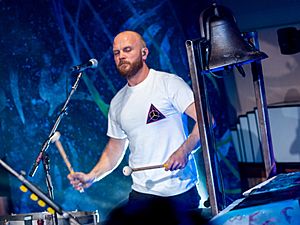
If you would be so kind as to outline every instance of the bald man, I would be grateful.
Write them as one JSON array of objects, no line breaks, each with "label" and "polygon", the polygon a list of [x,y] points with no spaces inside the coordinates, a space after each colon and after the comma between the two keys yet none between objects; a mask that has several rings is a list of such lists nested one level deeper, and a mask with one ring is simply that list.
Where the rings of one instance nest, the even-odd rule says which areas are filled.
[{"label": "bald man", "polygon": [[[95,182],[100,180],[114,170],[122,160],[127,148],[129,149],[129,167],[134,168],[162,164],[164,168],[140,171],[132,173],[132,188],[126,206],[113,212],[109,224],[128,224],[131,219],[130,225],[136,220],[136,216],[143,217],[148,221],[163,213],[170,223],[170,217],[165,215],[172,215],[173,224],[189,224],[179,216],[189,210],[198,208],[200,198],[196,188],[197,178],[196,167],[193,155],[194,148],[199,142],[199,137],[193,93],[190,87],[177,75],[151,69],[147,66],[146,61],[149,51],[143,38],[135,31],[125,31],[120,33],[114,38],[113,47],[114,60],[117,69],[121,76],[127,80],[127,84],[115,95],[110,104],[107,133],[109,140],[97,164],[89,173],[76,172],[67,176],[76,190],[87,188]],[[191,132],[187,134],[182,118],[185,114],[194,120],[195,124]],[[158,221],[151,221],[159,225]],[[163,205],[164,210],[158,207]]]}]

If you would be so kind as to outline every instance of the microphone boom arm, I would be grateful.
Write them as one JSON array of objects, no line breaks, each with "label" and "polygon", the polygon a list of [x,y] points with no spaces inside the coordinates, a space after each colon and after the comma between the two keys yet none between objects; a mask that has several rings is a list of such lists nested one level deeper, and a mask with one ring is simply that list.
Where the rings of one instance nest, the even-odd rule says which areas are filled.
[{"label": "microphone boom arm", "polygon": [[78,86],[79,81],[82,76],[82,72],[81,71],[78,75],[76,80],[73,86],[72,85],[72,89],[69,94],[59,114],[51,131],[48,137],[42,146],[42,147],[34,163],[33,164],[31,169],[29,173],[29,176],[32,177],[34,176],[37,169],[42,159],[44,154],[48,148],[51,141],[51,137],[53,136],[57,129],[64,115],[67,114],[67,107],[72,95],[73,95],[76,90]]}]

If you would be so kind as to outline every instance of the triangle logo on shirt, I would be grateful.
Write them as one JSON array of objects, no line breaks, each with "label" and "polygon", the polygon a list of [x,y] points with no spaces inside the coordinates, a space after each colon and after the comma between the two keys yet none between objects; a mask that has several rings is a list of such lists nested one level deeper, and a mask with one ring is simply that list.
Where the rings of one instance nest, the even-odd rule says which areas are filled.
[{"label": "triangle logo on shirt", "polygon": [[148,114],[147,121],[146,125],[147,124],[158,121],[162,119],[166,118],[152,103],[150,107]]}]

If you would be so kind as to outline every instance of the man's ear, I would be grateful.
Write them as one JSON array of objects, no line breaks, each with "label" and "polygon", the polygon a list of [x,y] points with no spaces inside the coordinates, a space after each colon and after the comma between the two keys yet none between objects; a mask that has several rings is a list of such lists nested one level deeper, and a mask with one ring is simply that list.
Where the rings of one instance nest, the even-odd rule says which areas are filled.
[{"label": "man's ear", "polygon": [[142,53],[143,59],[146,60],[148,54],[148,50],[145,46],[144,48],[142,48],[141,52],[142,50]]}]

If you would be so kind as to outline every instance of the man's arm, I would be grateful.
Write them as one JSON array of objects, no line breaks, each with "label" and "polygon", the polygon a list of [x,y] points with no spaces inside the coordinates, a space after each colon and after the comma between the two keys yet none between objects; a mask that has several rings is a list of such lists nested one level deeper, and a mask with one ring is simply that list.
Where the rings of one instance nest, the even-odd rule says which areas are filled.
[{"label": "man's arm", "polygon": [[69,174],[68,178],[75,189],[79,190],[83,188],[87,188],[91,186],[95,182],[103,178],[109,174],[119,165],[123,158],[128,145],[127,139],[120,139],[110,138],[98,162],[91,171],[87,174],[81,172],[77,172]]},{"label": "man's arm", "polygon": [[194,127],[188,137],[185,141],[169,158],[165,163],[166,165],[166,170],[175,170],[184,168],[186,165],[188,160],[188,156],[193,150],[197,144],[199,142],[200,138],[198,127],[196,110],[195,105],[195,103],[190,104],[185,111],[186,114],[195,121]]},{"label": "man's arm", "polygon": [[119,165],[123,158],[128,145],[127,140],[128,139],[120,139],[110,138],[98,162],[93,169],[89,172],[89,176],[94,178],[96,182],[97,181],[101,179],[107,175],[111,172]]}]

